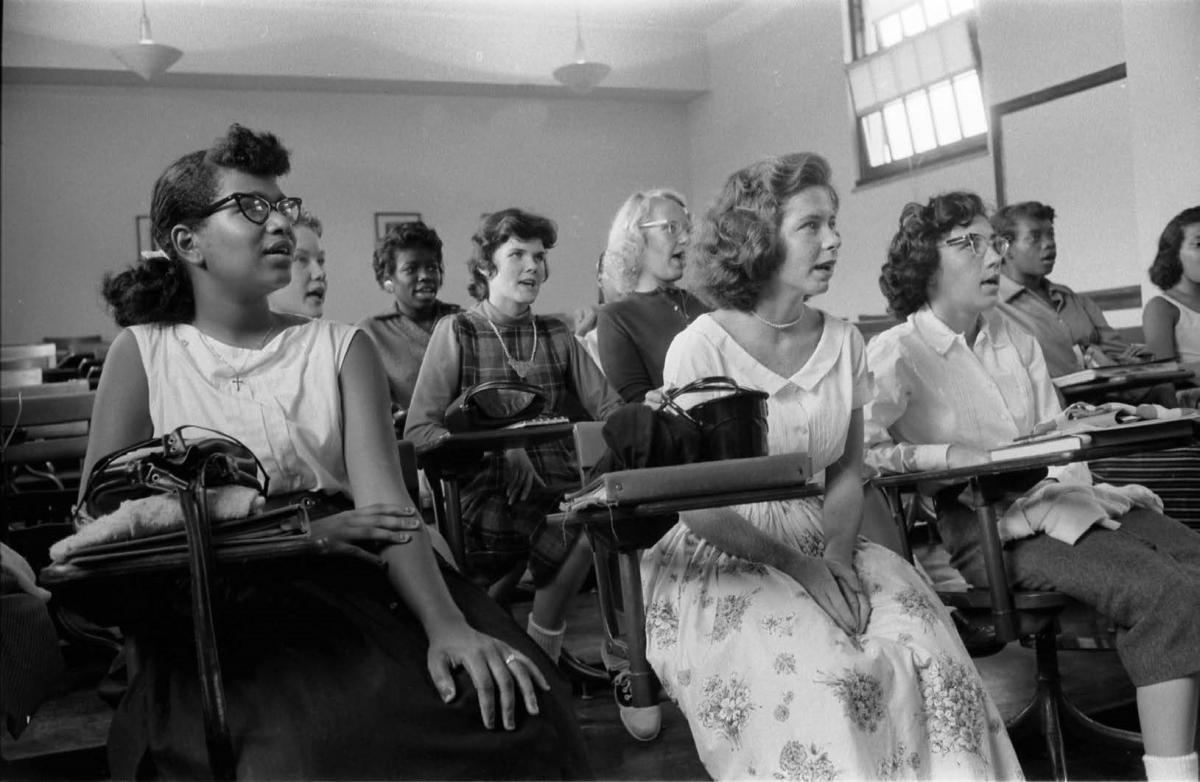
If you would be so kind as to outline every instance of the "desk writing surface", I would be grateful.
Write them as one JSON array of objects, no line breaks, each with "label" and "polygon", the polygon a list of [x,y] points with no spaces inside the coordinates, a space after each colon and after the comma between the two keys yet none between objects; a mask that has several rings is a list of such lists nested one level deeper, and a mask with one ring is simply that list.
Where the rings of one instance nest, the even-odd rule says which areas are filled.
[{"label": "desk writing surface", "polygon": [[1141,374],[1137,373],[1060,387],[1059,390],[1066,399],[1074,399],[1091,394],[1114,392],[1190,380],[1194,377],[1194,373],[1185,369],[1168,371],[1159,370]]},{"label": "desk writing surface", "polygon": [[436,467],[453,457],[471,454],[479,454],[486,451],[525,446],[566,437],[572,433],[574,424],[570,422],[523,427],[518,429],[500,429],[465,432],[450,435],[423,449],[419,455],[421,461]]}]

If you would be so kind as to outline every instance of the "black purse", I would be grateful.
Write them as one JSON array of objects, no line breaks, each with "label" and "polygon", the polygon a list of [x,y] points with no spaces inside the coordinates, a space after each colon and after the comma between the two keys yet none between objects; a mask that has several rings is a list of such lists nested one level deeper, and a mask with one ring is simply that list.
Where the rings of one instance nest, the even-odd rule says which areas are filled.
[{"label": "black purse", "polygon": [[452,433],[496,429],[535,418],[543,412],[547,402],[546,394],[540,387],[525,383],[502,380],[479,383],[464,390],[446,409],[444,423],[446,429]]},{"label": "black purse", "polygon": [[[764,391],[742,387],[730,377],[713,376],[696,380],[668,394],[663,405],[693,424],[700,434],[700,461],[709,461],[754,457],[767,455],[767,400],[770,396]],[[723,391],[730,392],[713,399],[697,404],[686,410],[674,400],[688,393]]]}]

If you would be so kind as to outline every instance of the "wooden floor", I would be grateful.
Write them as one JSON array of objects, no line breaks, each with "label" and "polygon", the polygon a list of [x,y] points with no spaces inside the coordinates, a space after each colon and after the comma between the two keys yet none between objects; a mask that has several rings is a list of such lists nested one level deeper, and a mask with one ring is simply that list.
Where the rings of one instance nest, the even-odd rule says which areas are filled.
[{"label": "wooden floor", "polygon": [[[103,747],[107,713],[88,681],[78,680],[40,712],[20,740],[15,742],[5,733],[0,749],[6,761],[0,766],[0,778],[7,780],[106,779]],[[608,690],[576,697],[577,711],[598,778],[616,780],[708,779],[694,750],[686,720],[672,704],[663,704],[663,731],[656,741],[640,743],[627,736]],[[1132,687],[1112,652],[1062,652],[1060,656],[1066,690],[1086,710],[1100,714],[1109,723],[1136,729]],[[1017,712],[1033,690],[1034,652],[1012,643],[999,654],[976,660],[986,685],[1006,719]],[[1067,735],[1067,763],[1073,780],[1128,780],[1144,778],[1139,753],[1115,749]],[[597,659],[600,634],[593,595],[584,593],[573,600],[568,644],[583,658]],[[1026,774],[1029,779],[1049,779],[1045,750],[1038,735],[1027,733],[1012,736]],[[522,623],[526,609],[518,604],[513,612]],[[49,750],[56,753],[52,758],[42,755]]]}]

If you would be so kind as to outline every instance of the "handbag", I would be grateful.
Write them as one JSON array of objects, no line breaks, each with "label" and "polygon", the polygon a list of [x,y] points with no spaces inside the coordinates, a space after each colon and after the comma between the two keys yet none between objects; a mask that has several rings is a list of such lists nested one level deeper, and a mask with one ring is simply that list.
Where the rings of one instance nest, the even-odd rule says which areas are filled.
[{"label": "handbag", "polygon": [[479,383],[464,390],[446,409],[443,425],[452,433],[496,429],[535,418],[541,414],[547,403],[546,394],[540,387],[526,383],[502,380]]},{"label": "handbag", "polygon": [[[696,380],[668,393],[663,405],[690,422],[700,434],[700,461],[714,461],[767,455],[767,400],[769,395],[764,391],[742,387],[732,378],[721,376],[711,376]],[[710,393],[715,391],[727,393],[685,409],[676,402],[677,398],[690,393]]]}]

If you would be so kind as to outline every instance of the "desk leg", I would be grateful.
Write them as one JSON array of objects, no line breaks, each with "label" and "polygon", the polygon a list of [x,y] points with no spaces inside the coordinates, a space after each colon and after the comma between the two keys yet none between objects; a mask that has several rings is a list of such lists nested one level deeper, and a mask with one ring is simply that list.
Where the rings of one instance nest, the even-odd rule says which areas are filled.
[{"label": "desk leg", "polygon": [[980,534],[980,541],[986,569],[992,608],[992,614],[997,640],[1007,642],[1017,639],[1017,621],[1012,601],[999,533],[995,507],[982,492],[978,478],[973,476],[969,481]]},{"label": "desk leg", "polygon": [[656,703],[653,687],[653,674],[646,657],[645,610],[640,574],[640,550],[620,552],[620,570],[623,601],[626,615],[625,633],[629,656],[629,672],[632,689],[632,702],[635,707],[651,707]]},{"label": "desk leg", "polygon": [[442,519],[443,525],[442,533],[449,545],[460,571],[466,574],[465,546],[463,534],[461,504],[458,482],[455,478],[442,476],[441,484],[445,497],[445,512]]}]

